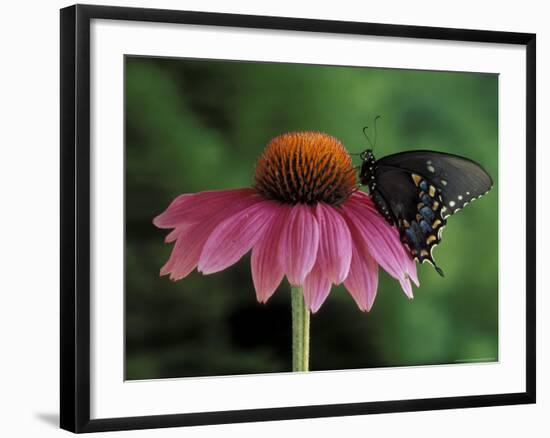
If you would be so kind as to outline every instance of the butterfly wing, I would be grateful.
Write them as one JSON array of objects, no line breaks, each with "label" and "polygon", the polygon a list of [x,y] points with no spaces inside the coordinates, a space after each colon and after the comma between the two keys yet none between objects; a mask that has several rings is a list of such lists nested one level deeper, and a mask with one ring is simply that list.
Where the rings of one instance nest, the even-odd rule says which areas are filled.
[{"label": "butterfly wing", "polygon": [[378,209],[386,218],[389,222],[398,226],[401,239],[415,260],[421,263],[427,261],[434,265],[437,271],[442,275],[442,271],[435,265],[432,254],[433,249],[441,240],[441,231],[444,227],[446,222],[442,214],[444,205],[440,191],[424,178],[407,170],[403,170],[395,167],[377,166],[376,175],[376,186],[371,192],[371,196]]},{"label": "butterfly wing", "polygon": [[477,163],[466,158],[451,154],[432,151],[419,150],[404,152],[386,156],[377,161],[377,166],[384,170],[397,169],[421,176],[434,186],[440,192],[444,205],[443,214],[445,218],[455,213],[469,203],[485,194],[491,189],[493,182],[488,173]]}]

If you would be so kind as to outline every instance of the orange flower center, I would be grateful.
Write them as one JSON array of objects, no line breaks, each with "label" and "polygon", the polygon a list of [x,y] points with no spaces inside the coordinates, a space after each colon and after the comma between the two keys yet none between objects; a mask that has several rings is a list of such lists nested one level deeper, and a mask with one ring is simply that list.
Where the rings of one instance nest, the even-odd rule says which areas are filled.
[{"label": "orange flower center", "polygon": [[267,198],[294,205],[300,203],[312,205],[322,201],[332,205],[338,205],[345,201],[357,187],[357,177],[352,165],[351,157],[339,140],[327,134],[316,132],[297,132],[280,135],[271,140],[257,161],[254,186],[258,192]]}]

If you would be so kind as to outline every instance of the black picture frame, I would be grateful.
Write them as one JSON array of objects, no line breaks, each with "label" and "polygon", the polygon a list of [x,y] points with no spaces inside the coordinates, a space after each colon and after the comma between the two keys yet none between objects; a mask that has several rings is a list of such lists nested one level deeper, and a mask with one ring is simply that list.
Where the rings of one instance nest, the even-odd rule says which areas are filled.
[{"label": "black picture frame", "polygon": [[[61,155],[61,274],[60,423],[61,428],[77,433],[152,428],[337,416],[534,403],[536,399],[535,300],[535,200],[536,34],[351,22],[198,12],[84,5],[74,5],[61,10],[60,30],[61,70]],[[277,408],[97,419],[90,419],[90,136],[90,23],[92,19],[103,19],[267,29],[445,40],[513,44],[526,46],[526,156],[527,160],[526,225],[526,358],[525,392],[408,400],[403,400]]]}]

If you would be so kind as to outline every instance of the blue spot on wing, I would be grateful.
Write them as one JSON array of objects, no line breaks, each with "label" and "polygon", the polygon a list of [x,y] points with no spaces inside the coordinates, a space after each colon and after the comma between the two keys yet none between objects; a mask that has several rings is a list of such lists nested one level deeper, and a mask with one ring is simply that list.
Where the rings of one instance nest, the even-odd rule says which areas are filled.
[{"label": "blue spot on wing", "polygon": [[429,235],[433,233],[433,230],[431,226],[427,221],[423,220],[420,221],[420,226],[423,232],[427,235]]},{"label": "blue spot on wing", "polygon": [[411,246],[419,252],[422,246],[423,242],[423,233],[420,226],[417,222],[412,222],[409,228],[405,230],[405,235],[406,235]]},{"label": "blue spot on wing", "polygon": [[427,221],[432,222],[435,217],[435,212],[429,207],[425,207],[427,206],[420,208],[419,212]]},{"label": "blue spot on wing", "polygon": [[421,202],[430,207],[433,205],[433,200],[429,195],[425,194],[421,197]]}]

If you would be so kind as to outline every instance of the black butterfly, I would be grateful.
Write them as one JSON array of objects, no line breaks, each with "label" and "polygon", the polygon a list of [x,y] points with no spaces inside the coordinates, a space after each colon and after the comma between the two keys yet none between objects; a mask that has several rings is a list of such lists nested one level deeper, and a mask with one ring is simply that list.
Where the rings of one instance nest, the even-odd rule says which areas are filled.
[{"label": "black butterfly", "polygon": [[428,260],[442,277],[444,272],[434,263],[432,250],[441,241],[441,233],[446,224],[446,219],[468,204],[484,195],[492,188],[493,182],[488,173],[476,162],[460,156],[432,151],[420,150],[398,153],[376,160],[370,148],[359,154],[362,161],[360,173],[361,184],[368,186],[370,196],[379,211],[389,223],[398,227],[401,239],[415,260],[422,263]]}]

